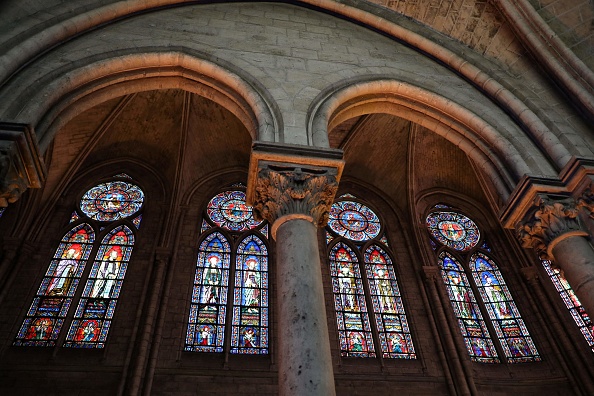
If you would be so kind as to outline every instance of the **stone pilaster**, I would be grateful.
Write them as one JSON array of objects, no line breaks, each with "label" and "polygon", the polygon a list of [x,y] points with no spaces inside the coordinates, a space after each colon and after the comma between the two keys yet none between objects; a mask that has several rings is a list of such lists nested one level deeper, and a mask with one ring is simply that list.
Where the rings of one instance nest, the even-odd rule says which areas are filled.
[{"label": "stone pilaster", "polygon": [[23,124],[7,123],[0,123],[0,207],[6,207],[10,203],[15,203],[28,188],[39,188],[45,180],[46,174],[46,170],[42,160],[41,160],[35,136],[33,130],[28,126]]},{"label": "stone pilaster", "polygon": [[530,209],[524,219],[516,224],[516,234],[522,244],[523,247],[535,249],[541,259],[553,259],[552,251],[556,245],[564,239],[579,236],[588,236],[588,233],[583,230],[580,224],[578,216],[579,212],[579,208],[576,200],[570,197],[553,197],[542,194],[538,194],[534,200],[532,209]]}]

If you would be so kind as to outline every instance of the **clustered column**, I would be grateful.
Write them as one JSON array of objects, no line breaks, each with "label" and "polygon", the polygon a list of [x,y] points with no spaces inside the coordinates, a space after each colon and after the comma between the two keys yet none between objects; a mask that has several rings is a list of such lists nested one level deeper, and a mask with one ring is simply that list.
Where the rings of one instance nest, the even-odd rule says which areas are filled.
[{"label": "clustered column", "polygon": [[329,210],[337,190],[342,161],[336,161],[336,166],[317,166],[307,163],[307,159],[301,159],[302,164],[259,161],[257,167],[257,176],[251,180],[248,190],[248,200],[253,205],[255,218],[266,218],[272,224],[271,233],[276,242],[278,321],[279,391],[280,395],[335,395],[335,390],[323,289],[317,228],[326,224]]},{"label": "clustered column", "polygon": [[533,206],[527,213],[523,220],[516,225],[516,233],[523,246],[536,249],[541,259],[548,259],[562,270],[587,312],[594,312],[594,250],[588,239],[589,235],[582,227],[578,218],[580,207],[584,207],[584,202],[578,203],[575,199],[567,197],[556,197],[544,195],[538,195]]}]

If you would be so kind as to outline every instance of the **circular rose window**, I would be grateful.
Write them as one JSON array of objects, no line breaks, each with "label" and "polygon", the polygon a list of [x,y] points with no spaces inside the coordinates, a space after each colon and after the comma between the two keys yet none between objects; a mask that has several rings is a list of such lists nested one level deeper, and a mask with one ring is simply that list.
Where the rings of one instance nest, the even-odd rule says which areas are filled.
[{"label": "circular rose window", "polygon": [[328,225],[334,232],[348,239],[355,241],[364,241],[372,239],[379,235],[381,227],[380,222],[376,214],[368,207],[360,203],[353,201],[340,201],[333,204],[330,211]]},{"label": "circular rose window", "polygon": [[97,185],[85,193],[82,198],[80,204],[80,208],[89,218],[99,221],[112,221],[128,217],[139,211],[142,206],[144,199],[144,194],[140,188],[136,185],[121,181],[115,181]]},{"label": "circular rose window", "polygon": [[246,197],[244,191],[225,191],[212,198],[207,207],[207,213],[210,219],[218,226],[233,231],[242,231],[252,229],[258,227],[262,221],[257,221],[253,218],[252,211],[252,207],[247,205],[245,202]]},{"label": "circular rose window", "polygon": [[476,246],[480,238],[480,233],[476,224],[469,218],[462,214],[454,212],[437,211],[431,213],[427,216],[426,223],[431,235],[441,243],[447,246],[460,251],[466,251]]}]

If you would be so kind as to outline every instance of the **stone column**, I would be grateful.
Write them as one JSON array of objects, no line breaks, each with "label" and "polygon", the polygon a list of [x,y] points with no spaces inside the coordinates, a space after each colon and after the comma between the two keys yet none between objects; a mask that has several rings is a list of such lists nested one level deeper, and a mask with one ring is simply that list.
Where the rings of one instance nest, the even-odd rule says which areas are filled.
[{"label": "stone column", "polygon": [[[276,242],[276,265],[278,324],[279,344],[277,349],[279,358],[279,395],[335,395],[335,388],[323,289],[317,228],[326,224],[329,210],[335,195],[343,163],[341,159],[329,158],[325,154],[337,154],[327,149],[318,156],[292,156],[282,151],[283,145],[278,148],[267,145],[266,150],[254,149],[248,191],[248,202],[253,205],[255,217],[267,219],[272,225],[271,233]],[[299,149],[291,148],[293,154]]]},{"label": "stone column", "polygon": [[8,123],[0,122],[0,207],[7,207],[9,203],[13,203],[17,201],[24,192],[29,188],[40,188],[46,177],[46,170],[39,153],[36,137],[33,131],[29,126],[22,124]]},{"label": "stone column", "polygon": [[548,259],[562,270],[587,312],[594,313],[594,250],[587,238],[589,234],[581,227],[578,216],[579,208],[575,200],[567,197],[553,197],[542,194],[537,196],[534,201],[533,206],[527,213],[523,220],[516,225],[516,233],[523,246],[536,249],[541,259]]}]

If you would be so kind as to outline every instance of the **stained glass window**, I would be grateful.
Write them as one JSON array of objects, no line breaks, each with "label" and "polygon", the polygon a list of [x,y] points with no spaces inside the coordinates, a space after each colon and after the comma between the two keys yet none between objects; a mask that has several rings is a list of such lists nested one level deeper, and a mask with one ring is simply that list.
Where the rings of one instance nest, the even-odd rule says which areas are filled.
[{"label": "stained glass window", "polygon": [[480,237],[480,233],[478,228],[474,222],[466,216],[457,212],[439,211],[430,213],[427,217],[426,223],[431,235],[442,244],[459,251],[468,251],[477,245]]},{"label": "stained glass window", "polygon": [[[350,199],[358,199],[349,193],[341,195],[331,208],[326,233],[326,242],[331,248],[329,258],[341,352],[344,357],[373,357],[415,359],[416,354],[396,277],[394,265],[386,249],[389,245],[388,237],[382,230],[382,226],[378,215],[365,204]],[[341,238],[353,241],[357,245],[352,245]]]},{"label": "stained glass window", "polygon": [[[481,235],[479,228],[474,221],[447,205],[436,205],[426,219],[427,228],[433,238],[430,242],[433,250],[438,252],[438,261],[451,303],[471,359],[478,362],[496,363],[504,360],[509,363],[530,362],[541,360],[537,350],[500,271],[495,262],[490,256],[493,251]],[[505,357],[498,356],[492,336],[498,341]],[[461,263],[447,249],[457,250]],[[495,334],[491,335],[486,325],[490,320]],[[488,317],[486,321],[483,316],[484,311]],[[478,297],[474,296],[478,290]]]},{"label": "stained glass window", "polygon": [[[113,228],[111,221],[125,219],[141,210],[145,195],[138,186],[127,182],[113,181],[96,185],[82,196],[77,209],[71,214],[69,223],[74,226],[61,240],[14,343],[16,345],[45,346],[55,346],[68,312],[72,305],[77,307],[64,344],[68,347],[103,348],[104,346],[134,243],[134,235],[129,225],[121,224]],[[95,232],[103,234],[104,230],[108,230],[107,234],[102,238],[91,269],[86,264],[95,244]],[[79,283],[83,277],[88,277],[78,304],[73,304],[73,299]],[[139,214],[129,223],[131,227],[138,228],[143,214]],[[127,175],[121,174],[114,177],[131,179]],[[102,222],[100,226],[95,221]]]},{"label": "stained glass window", "polygon": [[472,360],[479,362],[495,363],[499,361],[495,347],[488,331],[475,297],[464,270],[456,259],[446,252],[442,252],[439,257],[439,262],[442,277],[446,286],[447,292],[464,339],[465,345]]},{"label": "stained glass window", "polygon": [[366,241],[374,238],[379,235],[381,228],[379,220],[377,216],[370,208],[363,204],[355,201],[338,201],[332,205],[329,216],[328,227],[337,234],[351,240],[359,242]]},{"label": "stained glass window", "polygon": [[542,261],[543,266],[561,297],[565,305],[570,312],[573,318],[588,344],[594,352],[594,324],[591,318],[585,310],[575,293],[559,269],[552,267],[551,263],[547,260]]},{"label": "stained glass window", "polygon": [[[242,354],[268,354],[269,344],[268,251],[266,244],[270,228],[266,222],[254,220],[251,207],[245,203],[245,192],[240,190],[229,190],[215,195],[207,205],[200,228],[203,240],[200,245],[185,347],[185,351]],[[230,187],[243,188],[242,184],[236,184]],[[226,320],[228,316],[231,324],[227,325]]]},{"label": "stained glass window", "polygon": [[471,270],[474,280],[478,287],[481,296],[486,306],[488,313],[508,362],[522,362],[539,361],[540,357],[514,302],[503,278],[496,264],[485,254],[479,252],[472,255],[470,262]]},{"label": "stained glass window", "polygon": [[333,246],[330,255],[330,265],[338,329],[342,356],[376,357],[371,329],[359,266],[358,259],[354,251],[344,243],[340,242]]},{"label": "stained glass window", "polygon": [[231,348],[231,353],[256,354],[265,354],[268,350],[268,255],[266,247],[262,241],[255,235],[251,235],[241,241],[237,249],[235,275],[235,283],[233,309]]},{"label": "stained glass window", "polygon": [[33,301],[14,343],[15,345],[38,346],[54,346],[57,339],[81,277],[94,242],[94,231],[90,225],[83,223],[70,230],[62,239],[57,249]]},{"label": "stained glass window", "polygon": [[383,249],[375,244],[366,249],[364,256],[365,266],[375,320],[379,336],[383,358],[415,358],[415,352],[403,304],[391,259]]},{"label": "stained glass window", "polygon": [[0,208],[0,218],[1,218],[6,208],[5,207],[1,207],[3,208]]},{"label": "stained glass window", "polygon": [[226,238],[219,232],[215,232],[208,235],[200,245],[193,289],[189,323],[186,338],[186,351],[222,352],[223,348],[227,300],[231,247]]},{"label": "stained glass window", "polygon": [[114,182],[102,183],[92,188],[83,195],[80,204],[80,208],[89,218],[99,221],[113,221],[128,217],[139,211],[144,201],[144,195],[141,189],[136,185],[122,181],[112,181]]},{"label": "stained glass window", "polygon": [[212,198],[207,207],[207,213],[209,218],[218,226],[231,231],[244,231],[256,228],[262,223],[254,219],[252,213],[252,208],[245,203],[245,192],[235,190],[233,191],[226,191],[219,194]]},{"label": "stained glass window", "polygon": [[104,237],[95,259],[84,290],[75,313],[73,322],[67,335],[64,347],[103,348],[105,343],[114,313],[134,243],[134,234],[127,226],[122,225],[115,228]]}]

